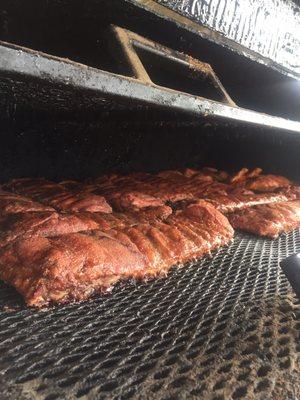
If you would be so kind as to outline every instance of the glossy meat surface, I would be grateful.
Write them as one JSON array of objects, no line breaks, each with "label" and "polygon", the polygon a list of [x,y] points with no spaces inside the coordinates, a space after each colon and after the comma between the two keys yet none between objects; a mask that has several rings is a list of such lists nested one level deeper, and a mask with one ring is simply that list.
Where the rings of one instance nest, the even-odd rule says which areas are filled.
[{"label": "glossy meat surface", "polygon": [[29,305],[40,307],[52,303],[64,303],[69,301],[86,299],[94,294],[108,290],[116,282],[123,279],[145,279],[166,274],[173,265],[182,264],[192,259],[201,257],[230,242],[234,234],[233,227],[267,237],[277,237],[280,233],[300,226],[300,187],[281,176],[264,175],[259,167],[250,172],[246,167],[234,175],[210,167],[199,170],[193,169],[163,171],[157,174],[137,173],[124,176],[115,174],[108,175],[84,182],[68,181],[56,183],[41,179],[22,179],[14,180],[5,185],[0,193],[0,278],[11,284],[22,294]]},{"label": "glossy meat surface", "polygon": [[233,236],[233,230],[227,219],[212,206],[204,202],[200,202],[172,215],[163,222],[158,221],[102,232],[98,230],[81,233],[66,234],[53,237],[38,236],[33,238],[18,238],[0,252],[0,275],[3,280],[12,285],[22,294],[29,305],[39,307],[52,303],[62,303],[74,300],[83,300],[95,293],[103,291],[119,280],[128,278],[141,279],[164,274],[174,265],[209,253],[214,249],[230,242]]},{"label": "glossy meat surface", "polygon": [[7,214],[23,213],[27,212],[56,211],[52,207],[46,206],[38,202],[33,201],[26,197],[17,194],[4,191],[0,191],[0,216],[9,215]]},{"label": "glossy meat surface", "polygon": [[236,213],[230,214],[229,219],[234,229],[238,229],[258,235],[272,238],[276,238],[280,233],[288,231],[298,227],[300,227],[300,200],[285,202],[273,204],[268,204],[256,206]]},{"label": "glossy meat surface", "polygon": [[285,193],[268,193],[260,194],[256,193],[250,194],[238,194],[232,193],[225,195],[220,195],[216,194],[209,197],[205,197],[205,199],[215,206],[218,210],[226,214],[235,212],[236,211],[250,208],[257,205],[264,204],[278,203],[296,199],[296,194],[289,192]]},{"label": "glossy meat surface", "polygon": [[27,196],[30,198],[52,207],[59,211],[76,212],[85,212],[83,211],[109,213],[113,210],[106,201],[104,197],[89,193],[85,193],[77,189],[70,189],[60,184],[42,179],[18,179],[12,181],[5,186],[6,189],[22,195]]},{"label": "glossy meat surface", "polygon": [[48,237],[62,235],[77,232],[85,231],[98,228],[99,224],[92,218],[88,215],[66,214],[61,214],[54,212],[28,212],[24,213],[18,213],[6,215],[0,218],[0,248],[5,246],[18,238],[22,237],[43,236]]},{"label": "glossy meat surface", "polygon": [[161,172],[156,175],[144,174],[133,174],[125,176],[112,175],[103,177],[89,182],[83,190],[99,194],[111,200],[113,208],[124,211],[134,209],[134,202],[138,205],[138,199],[134,200],[135,194],[139,193],[154,200],[164,202],[176,208],[191,202],[195,202],[201,199],[209,200],[223,212],[231,212],[256,205],[290,200],[294,200],[297,196],[289,190],[292,182],[282,176],[268,175],[263,175],[261,169],[257,168],[251,171],[245,168],[232,176],[224,171],[219,171],[213,168],[203,168],[202,170],[188,169],[182,171],[170,170]]},{"label": "glossy meat surface", "polygon": [[160,199],[144,193],[131,191],[126,193],[118,192],[113,193],[111,196],[107,196],[109,203],[113,206],[114,210],[121,211],[136,211],[148,208],[164,206],[164,202]]},{"label": "glossy meat surface", "polygon": [[0,256],[0,273],[3,280],[13,285],[24,297],[28,305],[40,307],[46,305],[50,302],[61,303],[73,300],[83,300],[95,293],[103,291],[119,279],[138,276],[145,267],[145,261],[142,254],[112,238],[102,233],[94,236],[75,233],[50,238],[42,237],[17,240],[12,246],[5,249]]},{"label": "glossy meat surface", "polygon": [[291,183],[289,180],[284,177],[280,176],[272,175],[262,175],[255,178],[252,180],[247,184],[247,188],[256,192],[270,192],[289,187]]}]

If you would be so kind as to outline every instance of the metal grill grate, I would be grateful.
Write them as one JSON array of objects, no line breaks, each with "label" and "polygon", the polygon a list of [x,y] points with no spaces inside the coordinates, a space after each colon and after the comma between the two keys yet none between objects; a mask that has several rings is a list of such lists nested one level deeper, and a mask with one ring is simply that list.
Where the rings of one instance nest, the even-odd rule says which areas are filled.
[{"label": "metal grill grate", "polygon": [[[214,256],[180,269],[176,269],[165,278],[134,286],[115,289],[112,294],[89,302],[41,311],[26,309],[13,290],[2,285],[0,291],[1,304],[0,321],[0,369],[1,399],[51,399],[83,397],[93,399],[163,399],[167,400],[202,398],[214,400],[247,398],[264,399],[297,399],[300,395],[300,305],[279,267],[279,260],[300,250],[300,229],[272,241],[239,234],[229,248],[219,250]],[[17,311],[9,310],[17,307]]]}]

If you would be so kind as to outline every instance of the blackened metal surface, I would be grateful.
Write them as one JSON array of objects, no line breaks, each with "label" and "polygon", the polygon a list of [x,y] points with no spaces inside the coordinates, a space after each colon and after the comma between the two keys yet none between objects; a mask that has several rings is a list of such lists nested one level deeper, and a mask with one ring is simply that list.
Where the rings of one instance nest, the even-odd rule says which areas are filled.
[{"label": "blackened metal surface", "polygon": [[283,235],[274,241],[238,234],[229,248],[220,249],[213,256],[172,271],[167,277],[145,283],[116,288],[112,294],[101,297],[93,301],[40,311],[27,309],[15,291],[2,284],[0,290],[1,320],[0,343],[1,398],[10,399],[71,399],[83,397],[89,399],[223,399],[297,399],[300,395],[300,305],[279,266],[280,260],[300,250],[300,230]]},{"label": "blackened metal surface", "polygon": [[241,121],[261,126],[265,126],[300,132],[300,122],[291,121],[241,108],[227,105],[219,102],[167,88],[132,78],[111,73],[57,57],[52,56],[21,47],[1,42],[0,47],[0,85],[4,94],[1,100],[4,113],[14,112],[17,105],[37,110],[45,110],[49,109],[49,113],[63,111],[63,113],[84,110],[88,107],[95,111],[101,110],[103,106],[110,106],[112,101],[117,105],[120,104],[157,106],[199,116],[228,119],[234,121]]},{"label": "blackened metal surface", "polygon": [[280,0],[263,1],[259,0],[236,1],[216,0],[155,0],[159,3],[170,8],[183,15],[218,32],[223,35],[228,39],[232,40],[264,57],[269,59],[297,74],[300,75],[300,10],[298,6],[290,1]]},{"label": "blackened metal surface", "polygon": [[[128,64],[128,68],[131,73],[130,76],[139,80],[145,83],[155,84],[164,87],[218,101],[232,106],[236,105],[231,98],[210,65],[188,55],[163,46],[159,43],[150,40],[135,33],[113,25],[112,30],[118,43],[122,49],[121,54]],[[117,55],[116,62],[121,58]],[[186,83],[184,86],[182,80]]]},{"label": "blackened metal surface", "polygon": [[[76,0],[28,0],[24,3],[17,0],[1,0],[0,13],[0,37],[3,41],[14,43],[50,54],[70,59],[90,66],[117,73],[125,73],[119,62],[115,62],[111,56],[111,41],[106,38],[111,24],[121,26],[134,32],[178,51],[183,52],[210,64],[233,99],[241,107],[298,120],[300,116],[300,95],[299,86],[295,80],[287,75],[292,73],[265,57],[263,63],[258,62],[262,57],[220,34],[152,0]],[[10,106],[19,109],[18,104]]]},{"label": "blackened metal surface", "polygon": [[205,166],[209,166],[234,172],[244,167],[251,168],[260,167],[267,173],[283,175],[299,183],[300,160],[299,156],[300,136],[297,132],[284,135],[280,130],[270,129],[255,129],[247,124],[234,126],[228,124],[212,123],[208,119],[200,120],[198,116],[194,121],[184,120],[184,116],[176,113],[170,114],[127,111],[120,114],[119,110],[114,113],[100,115],[101,120],[97,122],[86,118],[85,122],[72,121],[46,120],[37,124],[28,119],[28,115],[24,115],[23,125],[18,125],[14,120],[9,127],[1,123],[0,130],[0,182],[2,183],[17,177],[42,177],[57,181],[68,179],[82,180],[98,177],[103,174],[114,172],[124,174],[141,171],[155,173],[165,169],[199,168]]},{"label": "blackened metal surface", "polygon": [[300,254],[296,254],[287,258],[280,263],[282,269],[294,290],[300,300]]}]

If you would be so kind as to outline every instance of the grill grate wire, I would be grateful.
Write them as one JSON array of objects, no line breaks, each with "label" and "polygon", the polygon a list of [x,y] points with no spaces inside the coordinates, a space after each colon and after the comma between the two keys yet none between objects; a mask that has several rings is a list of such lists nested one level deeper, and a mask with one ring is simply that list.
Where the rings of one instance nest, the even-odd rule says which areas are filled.
[{"label": "grill grate wire", "polygon": [[18,294],[4,284],[0,284],[0,378],[1,390],[0,399],[43,399],[47,400],[84,398],[91,399],[162,399],[166,400],[206,398],[211,400],[244,399],[296,399],[300,397],[300,304],[279,267],[280,260],[300,250],[300,230],[295,230],[273,241],[239,233],[229,247],[220,249],[211,257],[190,263],[183,268],[176,268],[166,277],[144,283],[130,284],[117,287],[112,293],[87,302],[38,311],[26,308]]}]

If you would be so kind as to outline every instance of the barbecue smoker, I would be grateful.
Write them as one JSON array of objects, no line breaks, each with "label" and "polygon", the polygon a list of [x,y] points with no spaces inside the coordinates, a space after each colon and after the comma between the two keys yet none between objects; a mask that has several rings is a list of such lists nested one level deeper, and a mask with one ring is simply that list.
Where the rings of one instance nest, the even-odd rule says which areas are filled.
[{"label": "barbecue smoker", "polygon": [[[1,182],[17,177],[45,177],[55,181],[92,178],[113,171],[124,173],[139,171],[155,172],[167,169],[198,168],[206,165],[231,171],[246,167],[261,167],[266,172],[284,175],[296,181],[300,181],[300,87],[296,55],[292,65],[273,59],[248,48],[227,37],[197,23],[177,1],[68,1],[27,1],[26,5],[10,0],[0,4],[0,71],[1,145],[0,150]],[[111,293],[91,301],[37,311],[26,307],[14,290],[0,283],[0,367],[1,399],[178,399],[296,399],[300,397],[300,302],[280,268],[279,262],[300,250],[300,230],[295,230],[273,240],[237,233],[232,244],[199,261],[173,271],[166,277],[144,283],[119,285]],[[293,5],[295,19],[289,20],[295,26],[298,9]],[[290,52],[289,63],[297,50],[296,45]],[[252,34],[258,49],[261,38]],[[243,28],[235,24],[236,38]]]}]

